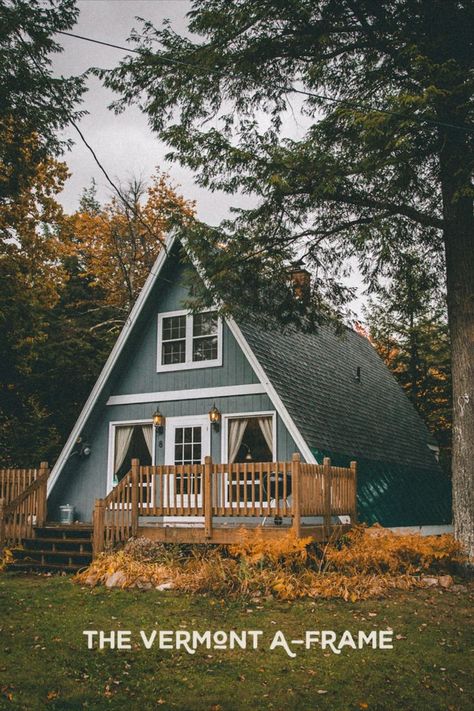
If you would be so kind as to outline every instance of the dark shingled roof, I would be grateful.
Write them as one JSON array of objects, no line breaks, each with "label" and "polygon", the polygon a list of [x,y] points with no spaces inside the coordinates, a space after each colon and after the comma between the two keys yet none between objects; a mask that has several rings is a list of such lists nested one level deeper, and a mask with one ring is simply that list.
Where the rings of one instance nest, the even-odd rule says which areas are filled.
[{"label": "dark shingled roof", "polygon": [[[395,379],[367,339],[346,327],[340,335],[330,327],[322,325],[315,334],[306,334],[289,329],[285,333],[264,331],[251,323],[240,323],[242,332],[306,441],[316,454],[336,457],[341,461],[357,460],[359,464],[359,503],[364,520],[371,522],[377,520],[384,525],[415,525],[451,522],[449,479],[444,475],[427,443],[436,444],[418,414]],[[355,377],[360,367],[360,383]]]}]

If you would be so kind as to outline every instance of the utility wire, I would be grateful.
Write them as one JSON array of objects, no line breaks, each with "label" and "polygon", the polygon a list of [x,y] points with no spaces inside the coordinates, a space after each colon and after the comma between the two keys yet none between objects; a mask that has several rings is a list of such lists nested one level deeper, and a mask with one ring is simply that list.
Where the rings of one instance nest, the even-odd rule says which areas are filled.
[{"label": "utility wire", "polygon": [[[82,131],[72,117],[68,117],[68,122],[76,131],[84,144],[91,154],[95,162],[105,177],[107,181],[111,186],[125,206],[126,206],[144,227],[153,239],[158,239],[163,247],[166,249],[165,240],[154,233],[148,224],[143,218],[139,211],[136,210],[134,206],[125,196],[117,185],[111,178],[99,159],[93,148],[86,139]],[[38,72],[42,75],[44,79],[50,82],[51,90],[55,94],[58,101],[61,101],[61,97],[55,92],[54,85],[41,66],[38,64],[27,43],[25,43],[20,33],[17,33],[17,37],[28,53]]]},{"label": "utility wire", "polygon": [[[276,85],[276,88],[289,93],[295,93],[351,108],[363,112],[373,111],[406,120],[408,119],[416,123],[422,123],[469,132],[474,132],[474,127],[455,124],[417,116],[407,116],[399,112],[395,112],[388,109],[365,107],[348,101],[309,91],[298,89],[292,86],[285,87]],[[119,45],[64,31],[57,31],[57,33],[77,39],[139,55],[146,58],[148,54],[142,51]],[[193,69],[200,68],[193,64],[154,54],[153,59],[170,64],[193,68]],[[202,73],[212,74],[212,71],[200,69]]]}]

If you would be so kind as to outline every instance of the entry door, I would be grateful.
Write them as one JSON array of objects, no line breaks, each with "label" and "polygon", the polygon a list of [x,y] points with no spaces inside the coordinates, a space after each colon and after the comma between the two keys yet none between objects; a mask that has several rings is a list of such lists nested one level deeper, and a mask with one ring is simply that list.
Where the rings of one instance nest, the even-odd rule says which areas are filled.
[{"label": "entry door", "polygon": [[[205,456],[210,455],[210,425],[208,416],[172,418],[167,418],[166,423],[165,458],[165,464],[172,465],[190,465],[203,463]],[[182,477],[176,475],[170,481],[170,497],[173,501],[175,493],[177,506],[183,506],[194,505],[196,500],[197,506],[202,506],[202,491],[203,485],[202,476],[198,475],[189,477]],[[174,521],[196,520],[196,517],[173,517]],[[168,516],[166,520],[172,520]]]}]

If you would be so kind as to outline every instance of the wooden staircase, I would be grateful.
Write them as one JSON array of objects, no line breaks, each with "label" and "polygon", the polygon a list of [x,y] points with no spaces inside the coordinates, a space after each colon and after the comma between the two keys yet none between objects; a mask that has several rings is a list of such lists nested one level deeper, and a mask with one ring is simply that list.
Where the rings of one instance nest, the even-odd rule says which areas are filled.
[{"label": "wooden staircase", "polygon": [[14,469],[0,470],[0,561],[6,548],[12,554],[14,560],[7,565],[8,570],[51,572],[75,572],[89,565],[92,561],[93,531],[92,525],[79,523],[67,525],[47,522],[47,484],[49,469],[47,462],[42,462],[38,469]]},{"label": "wooden staircase", "polygon": [[13,571],[60,572],[74,573],[90,564],[92,560],[92,526],[84,524],[63,525],[59,524],[48,524],[33,529],[33,536],[22,540],[22,547],[12,548],[14,561],[8,564],[7,569]]}]

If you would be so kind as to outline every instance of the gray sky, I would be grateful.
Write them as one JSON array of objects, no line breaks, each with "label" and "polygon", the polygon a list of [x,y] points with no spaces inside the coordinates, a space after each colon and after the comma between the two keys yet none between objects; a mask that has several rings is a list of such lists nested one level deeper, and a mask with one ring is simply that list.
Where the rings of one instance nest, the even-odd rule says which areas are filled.
[{"label": "gray sky", "polygon": [[[89,91],[85,94],[83,108],[89,112],[80,122],[80,127],[105,169],[114,180],[122,183],[132,176],[141,176],[147,180],[157,168],[168,173],[185,198],[195,200],[199,219],[211,224],[217,224],[228,215],[230,206],[252,205],[251,198],[212,193],[196,186],[192,171],[177,164],[165,162],[166,147],[148,127],[146,118],[137,107],[127,108],[123,114],[116,115],[106,107],[116,96],[104,88],[98,79],[91,77],[88,81]],[[187,25],[185,16],[190,6],[189,0],[77,0],[80,13],[78,24],[70,31],[81,35],[127,47],[127,38],[132,28],[139,26],[136,15],[150,21],[158,28],[166,18],[171,20],[175,30],[184,33]],[[91,154],[72,128],[66,135],[74,140],[74,146],[64,157],[72,174],[59,198],[67,212],[73,212],[77,207],[82,188],[89,186],[92,176],[97,181],[99,200],[109,199],[113,191],[95,163]],[[65,50],[54,59],[54,72],[66,75],[78,75],[93,66],[111,68],[117,65],[126,52],[59,35],[58,40]],[[306,120],[300,114],[297,99],[286,116],[283,125],[284,134],[295,139],[304,133]],[[354,306],[358,311],[361,305],[358,299]],[[359,283],[359,279],[351,278],[351,284]]]}]

